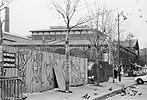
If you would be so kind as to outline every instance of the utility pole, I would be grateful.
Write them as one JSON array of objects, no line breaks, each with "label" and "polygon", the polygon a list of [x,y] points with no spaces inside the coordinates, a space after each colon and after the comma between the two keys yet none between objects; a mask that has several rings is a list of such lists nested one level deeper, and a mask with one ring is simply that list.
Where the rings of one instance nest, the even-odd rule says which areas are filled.
[{"label": "utility pole", "polygon": [[0,45],[2,45],[3,41],[3,35],[2,28],[1,15],[1,10],[0,12]]},{"label": "utility pole", "polygon": [[117,64],[118,64],[119,78],[119,81],[121,81],[121,72],[120,59],[120,35],[119,22],[120,18],[118,18],[122,15],[125,21],[127,18],[127,17],[123,15],[123,13],[122,11],[119,15],[119,12],[117,16],[118,24],[118,59],[116,60],[118,60]]},{"label": "utility pole", "polygon": [[[129,35],[129,52],[131,51],[131,37]],[[131,63],[131,59],[130,55],[131,57],[130,53],[129,54],[129,66],[132,72]]]},{"label": "utility pole", "polygon": [[146,64],[146,47],[145,49],[145,66]]},{"label": "utility pole", "polygon": [[3,59],[2,54],[3,56],[2,49],[3,37],[2,27],[1,16],[1,10],[0,12],[0,50],[1,48],[0,53],[0,57],[1,55],[0,60],[0,77],[4,76],[3,75]]},{"label": "utility pole", "polygon": [[117,61],[118,65],[119,77],[119,81],[121,81],[121,77],[120,70],[121,70],[120,65],[120,37],[119,24],[119,19],[120,15],[119,12],[117,18],[118,16],[118,63]]}]

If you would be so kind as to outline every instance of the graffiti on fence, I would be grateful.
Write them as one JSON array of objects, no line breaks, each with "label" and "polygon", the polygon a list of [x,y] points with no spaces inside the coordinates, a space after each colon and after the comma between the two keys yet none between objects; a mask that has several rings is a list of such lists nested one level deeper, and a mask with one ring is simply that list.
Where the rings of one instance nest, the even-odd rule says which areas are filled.
[{"label": "graffiti on fence", "polygon": [[33,50],[32,60],[33,58],[32,65],[32,73],[33,71],[32,83],[34,80],[37,84],[40,80],[42,83],[42,77],[41,79],[42,71],[42,66],[43,58],[43,54],[40,52],[36,50]]},{"label": "graffiti on fence", "polygon": [[23,51],[25,50],[20,50],[19,55],[19,71],[18,76],[21,77],[22,81],[21,79],[22,83],[23,91],[26,92],[27,92],[27,89],[28,87],[26,83],[26,67],[25,66],[27,62],[28,62],[31,57],[31,52],[32,51],[28,50]]},{"label": "graffiti on fence", "polygon": [[86,74],[85,76],[86,70],[87,70],[85,66],[86,66],[86,64],[85,60],[83,60],[80,58],[75,57],[71,57],[70,62],[70,68],[71,78],[70,76],[71,80],[71,85],[80,85],[85,83],[86,81]]},{"label": "graffiti on fence", "polygon": [[49,84],[49,89],[53,89],[54,82],[53,84],[54,80],[53,71],[53,65],[51,57],[49,55],[49,63],[45,62],[44,61],[44,66],[45,70],[46,78]]}]

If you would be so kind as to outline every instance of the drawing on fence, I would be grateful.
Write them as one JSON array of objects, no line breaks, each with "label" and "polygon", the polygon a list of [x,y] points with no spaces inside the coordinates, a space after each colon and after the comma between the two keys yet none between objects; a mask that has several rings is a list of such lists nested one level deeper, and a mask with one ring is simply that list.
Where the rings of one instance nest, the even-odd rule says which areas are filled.
[{"label": "drawing on fence", "polygon": [[22,81],[22,83],[23,91],[25,92],[29,91],[28,90],[27,91],[28,87],[26,83],[26,67],[25,66],[26,64],[29,60],[31,56],[31,51],[28,49],[24,50],[20,50],[19,53],[19,58],[18,56],[19,62],[19,69],[18,76],[21,77]]},{"label": "drawing on fence", "polygon": [[74,86],[78,85],[85,84],[87,80],[86,81],[86,77],[87,77],[85,73],[87,73],[87,70],[86,65],[87,67],[85,59],[76,57],[71,57],[70,62],[70,72],[71,76],[70,77],[71,85],[75,85]]},{"label": "drawing on fence", "polygon": [[32,59],[33,59],[32,64],[32,73],[33,71],[32,83],[34,80],[37,84],[40,80],[42,82],[41,78],[42,70],[43,54],[42,53],[36,50],[33,50],[33,54]]},{"label": "drawing on fence", "polygon": [[[53,66],[51,62],[52,61],[48,61],[51,63],[44,62],[44,69],[46,76],[47,81],[49,85],[49,88],[47,89],[53,89],[54,85],[53,81],[54,82],[53,70]],[[48,57],[50,58],[50,56]],[[51,60],[52,59],[50,59],[50,60]]]}]

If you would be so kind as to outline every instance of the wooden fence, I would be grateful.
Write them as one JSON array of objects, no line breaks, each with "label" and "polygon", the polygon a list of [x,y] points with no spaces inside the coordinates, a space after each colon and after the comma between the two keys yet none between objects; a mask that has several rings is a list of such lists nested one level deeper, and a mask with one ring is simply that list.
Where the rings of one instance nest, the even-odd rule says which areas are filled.
[{"label": "wooden fence", "polygon": [[[57,87],[57,81],[55,75],[56,77],[54,70],[54,66],[59,67],[62,69],[63,73],[65,74],[64,69],[65,71],[65,55],[56,54],[43,51],[33,48],[22,47],[18,47],[4,46],[3,49],[4,52],[15,53],[16,58],[16,62],[15,64],[17,68],[6,68],[5,71],[5,76],[7,77],[12,76],[17,76],[21,78],[23,85],[23,91],[28,93],[29,92],[37,92],[49,90],[54,88]],[[84,84],[88,83],[87,82],[87,59],[85,58],[74,57],[70,57],[70,66],[69,70],[70,76],[69,75],[70,81],[70,86],[74,86]],[[66,75],[62,75],[64,76]]]},{"label": "wooden fence", "polygon": [[0,100],[23,100],[22,91],[22,87],[21,80],[18,78],[14,78],[10,77],[12,78],[0,78]]}]

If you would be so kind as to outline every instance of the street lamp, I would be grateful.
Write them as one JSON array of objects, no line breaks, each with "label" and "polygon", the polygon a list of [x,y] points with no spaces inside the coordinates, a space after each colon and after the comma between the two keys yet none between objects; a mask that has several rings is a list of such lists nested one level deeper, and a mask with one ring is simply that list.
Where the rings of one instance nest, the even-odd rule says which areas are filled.
[{"label": "street lamp", "polygon": [[121,73],[119,72],[121,72],[120,59],[120,36],[119,23],[119,19],[122,14],[123,17],[125,21],[127,18],[127,17],[123,15],[123,10],[119,15],[119,12],[117,17],[118,19],[118,64],[117,62],[118,66],[119,76],[119,81],[121,81]]}]

